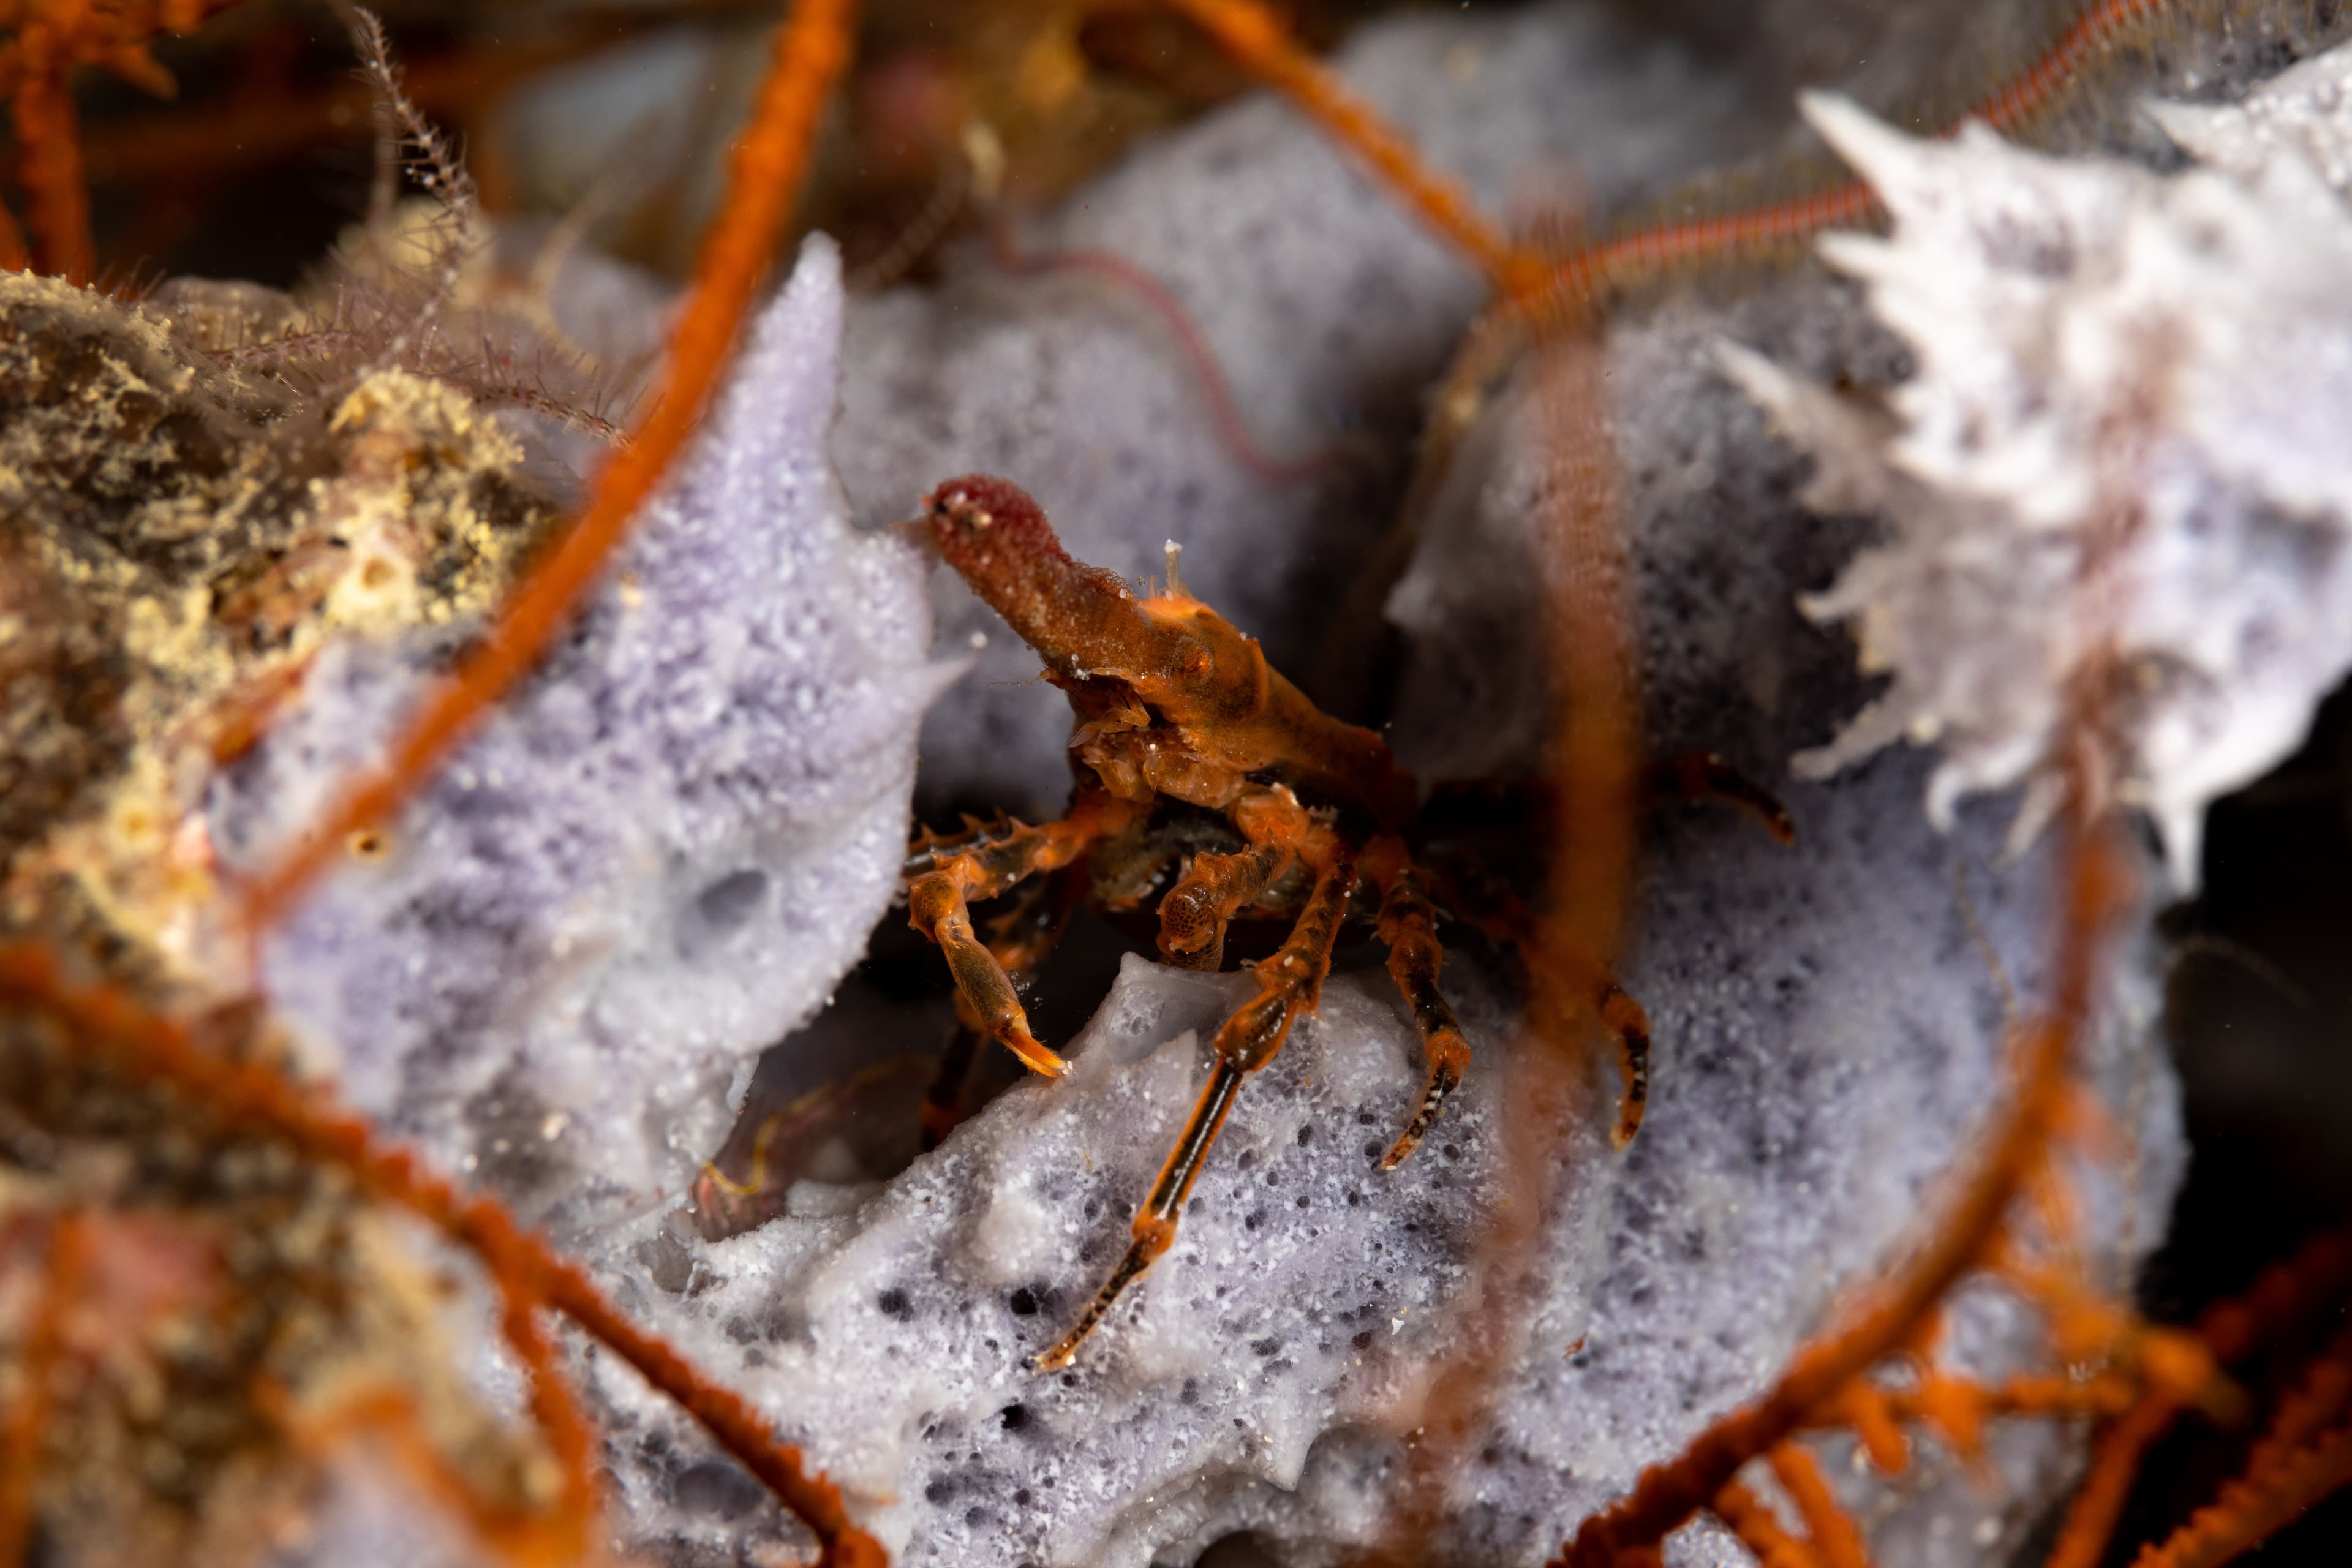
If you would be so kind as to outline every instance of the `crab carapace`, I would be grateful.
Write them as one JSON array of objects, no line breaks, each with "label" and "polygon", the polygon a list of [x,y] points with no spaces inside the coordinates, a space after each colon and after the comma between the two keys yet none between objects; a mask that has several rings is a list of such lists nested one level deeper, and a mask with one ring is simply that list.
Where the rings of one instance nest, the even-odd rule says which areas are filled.
[{"label": "crab carapace", "polygon": [[[1080,781],[1064,817],[1044,825],[969,824],[963,834],[917,838],[906,867],[911,922],[946,952],[966,1018],[1042,1075],[1060,1077],[1064,1060],[1034,1037],[1004,960],[1021,968],[1034,952],[977,934],[968,907],[1035,877],[1074,867],[1103,888],[1145,889],[1181,845],[1150,823],[1168,800],[1222,816],[1241,842],[1231,853],[1194,847],[1160,906],[1159,948],[1164,962],[1203,970],[1220,967],[1228,923],[1252,905],[1297,900],[1296,922],[1277,951],[1255,967],[1259,990],[1217,1030],[1212,1076],[1135,1220],[1129,1249],[1069,1331],[1036,1362],[1043,1369],[1066,1365],[1120,1294],[1171,1245],[1181,1210],[1244,1079],[1275,1058],[1301,1011],[1312,1011],[1360,883],[1377,902],[1376,928],[1426,1053],[1427,1085],[1381,1164],[1392,1169],[1418,1145],[1463,1078],[1472,1053],[1438,985],[1442,958],[1428,878],[1409,849],[1419,791],[1375,733],[1327,716],[1266,661],[1257,644],[1183,588],[1172,544],[1165,592],[1140,597],[1115,574],[1072,559],[1034,499],[1007,480],[976,474],[940,484],[923,500],[924,522],[940,554],[1045,662],[1045,679],[1066,692],[1077,718],[1069,746]],[[1625,1079],[1616,1134],[1621,1143],[1638,1127],[1648,1085],[1646,1023],[1631,1001],[1609,985],[1601,1010],[1622,1041]]]}]

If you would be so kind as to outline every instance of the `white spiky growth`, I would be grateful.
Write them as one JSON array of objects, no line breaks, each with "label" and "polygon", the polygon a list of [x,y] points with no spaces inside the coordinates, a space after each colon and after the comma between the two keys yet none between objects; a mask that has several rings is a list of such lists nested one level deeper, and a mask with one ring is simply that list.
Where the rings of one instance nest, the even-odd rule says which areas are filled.
[{"label": "white spiky growth", "polygon": [[1821,254],[1866,286],[1873,310],[1911,347],[1917,371],[1880,409],[1856,406],[1726,343],[1723,365],[1818,462],[1808,505],[1881,515],[1890,532],[1804,608],[1815,619],[1853,621],[1865,668],[1893,675],[1886,691],[1829,745],[1797,757],[1801,774],[1832,773],[1902,736],[1943,748],[1927,807],[1940,824],[1965,794],[2025,785],[2018,835],[2029,837],[2059,797],[2054,748],[2072,684],[2105,644],[2118,656],[2126,689],[2109,696],[2119,741],[2117,794],[2156,818],[2179,886],[2194,883],[2204,806],[2275,764],[2299,742],[2316,700],[2352,666],[2352,444],[2342,434],[2352,389],[2352,219],[2341,194],[2352,144],[2344,60],[2329,57],[2286,75],[2232,109],[2159,110],[2161,121],[2210,164],[2169,177],[2115,160],[2059,158],[2020,150],[1973,125],[1950,141],[1915,141],[1833,96],[1806,100],[1807,118],[1874,187],[1895,219],[1890,237],[1829,236]]}]

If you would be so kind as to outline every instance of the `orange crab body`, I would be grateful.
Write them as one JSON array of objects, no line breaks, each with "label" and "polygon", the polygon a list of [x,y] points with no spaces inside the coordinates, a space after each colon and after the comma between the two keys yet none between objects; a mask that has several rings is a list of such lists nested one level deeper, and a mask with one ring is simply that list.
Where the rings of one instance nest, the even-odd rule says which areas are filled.
[{"label": "orange crab body", "polygon": [[[955,979],[965,1038],[994,1037],[1041,1075],[1061,1077],[1066,1064],[1033,1035],[1012,977],[1042,957],[1080,890],[1108,910],[1135,908],[1181,862],[1159,907],[1159,954],[1171,966],[1220,969],[1229,924],[1244,912],[1286,913],[1294,921],[1280,948],[1254,966],[1259,990],[1223,1024],[1213,1043],[1217,1065],[1134,1223],[1131,1246],[1073,1329],[1038,1363],[1066,1365],[1123,1289],[1172,1243],[1180,1212],[1244,1079],[1274,1058],[1299,1014],[1315,1010],[1336,942],[1360,894],[1376,902],[1375,929],[1425,1052],[1426,1087],[1380,1164],[1391,1170],[1418,1147],[1468,1068],[1471,1050],[1438,984],[1443,960],[1432,881],[1408,841],[1421,827],[1420,790],[1376,733],[1327,716],[1266,661],[1257,643],[1184,589],[1171,542],[1166,593],[1140,596],[1115,574],[1072,559],[1034,500],[1009,480],[975,474],[941,484],[924,499],[922,524],[943,558],[1045,661],[1045,678],[1066,693],[1077,719],[1068,745],[1080,780],[1064,816],[1044,825],[968,820],[961,834],[918,837],[904,865],[911,924],[941,947]],[[1621,1147],[1639,1129],[1648,1093],[1648,1024],[1640,1007],[1604,975],[1592,1000],[1595,1017],[1616,1040],[1624,1079],[1614,1136]],[[1662,772],[1664,793],[1724,798],[1757,811],[1778,837],[1790,833],[1780,806],[1711,753],[1689,753]],[[1533,918],[1506,891],[1476,923],[1505,941],[1523,942]],[[969,906],[1026,885],[1022,903],[981,937]],[[935,1099],[925,1118],[929,1134],[953,1123],[952,1105]]]},{"label": "orange crab body", "polygon": [[945,952],[966,1020],[1048,1077],[1066,1070],[1062,1059],[1033,1037],[1007,967],[1034,955],[981,940],[968,906],[1087,858],[1146,869],[1145,885],[1174,854],[1144,837],[1155,807],[1169,799],[1220,814],[1243,842],[1235,852],[1194,851],[1160,904],[1160,952],[1172,964],[1213,970],[1222,963],[1226,927],[1238,913],[1299,882],[1306,888],[1287,940],[1255,969],[1260,989],[1216,1033],[1216,1068],[1137,1217],[1129,1250],[1077,1322],[1038,1364],[1066,1365],[1116,1299],[1173,1240],[1181,1210],[1244,1078],[1275,1058],[1299,1013],[1313,1010],[1360,880],[1379,894],[1378,931],[1391,949],[1390,967],[1419,1028],[1430,1068],[1426,1090],[1382,1163],[1391,1168],[1415,1148],[1467,1068],[1470,1049],[1437,985],[1442,957],[1433,905],[1402,837],[1415,818],[1417,790],[1377,734],[1328,717],[1266,662],[1257,644],[1182,588],[1172,545],[1167,593],[1140,598],[1114,574],[1071,559],[1034,500],[1007,480],[973,475],[940,485],[924,501],[925,523],[942,556],[1046,660],[1045,677],[1066,693],[1078,719],[1069,745],[1082,779],[1066,816],[1052,824],[974,826],[957,838],[919,838],[908,862],[909,920]]}]

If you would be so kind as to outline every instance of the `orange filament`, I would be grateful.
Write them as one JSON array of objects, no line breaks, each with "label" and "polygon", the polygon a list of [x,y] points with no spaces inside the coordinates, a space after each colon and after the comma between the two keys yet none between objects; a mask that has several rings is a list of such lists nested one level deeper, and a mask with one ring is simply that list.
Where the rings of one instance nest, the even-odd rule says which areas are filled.
[{"label": "orange filament", "polygon": [[1806,1544],[1792,1535],[1761,1500],[1736,1479],[1721,1488],[1710,1503],[1710,1510],[1758,1557],[1762,1568],[1826,1568],[1825,1564]]},{"label": "orange filament", "polygon": [[22,1563],[28,1559],[42,1454],[56,1401],[55,1382],[64,1349],[66,1319],[81,1293],[89,1248],[88,1221],[82,1215],[69,1212],[50,1223],[42,1287],[32,1313],[19,1364],[22,1386],[0,1426],[0,1563]]},{"label": "orange filament", "polygon": [[1467,254],[1505,297],[1517,297],[1540,286],[1542,261],[1512,245],[1481,216],[1459,184],[1428,167],[1402,135],[1342,86],[1334,75],[1290,37],[1281,22],[1255,0],[1160,0],[1202,29],[1242,67],[1284,94],[1334,137],[1353,151],[1431,226]]},{"label": "orange filament", "polygon": [[1805,1521],[1814,1552],[1824,1568],[1869,1568],[1868,1558],[1859,1530],[1837,1500],[1812,1452],[1791,1440],[1776,1446],[1768,1457],[1772,1472]]}]

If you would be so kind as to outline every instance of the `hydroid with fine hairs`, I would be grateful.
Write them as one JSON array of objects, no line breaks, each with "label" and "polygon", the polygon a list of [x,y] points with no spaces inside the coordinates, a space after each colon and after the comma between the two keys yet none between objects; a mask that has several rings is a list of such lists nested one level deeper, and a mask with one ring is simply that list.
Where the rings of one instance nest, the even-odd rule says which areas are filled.
[{"label": "hydroid with fine hairs", "polygon": [[[423,268],[401,268],[401,273],[419,280],[418,297],[386,310],[396,324],[375,358],[380,364],[400,365],[432,337],[467,264],[488,244],[478,191],[472,177],[444,132],[423,116],[404,88],[380,20],[365,8],[354,8],[352,18],[363,68],[394,132],[395,161],[407,161],[415,178],[437,207],[436,220],[423,234],[428,262]],[[369,215],[368,235],[373,240],[389,231],[393,216],[387,186],[380,185]]]},{"label": "hydroid with fine hairs", "polygon": [[148,300],[186,321],[215,363],[288,387],[310,409],[330,409],[371,376],[394,370],[447,384],[481,407],[519,409],[533,420],[617,445],[624,437],[614,409],[615,370],[562,331],[549,308],[551,268],[518,279],[500,259],[477,184],[454,139],[419,109],[375,14],[355,7],[349,12],[352,41],[381,124],[378,177],[366,211],[320,268],[292,294],[197,280],[166,280]]}]

